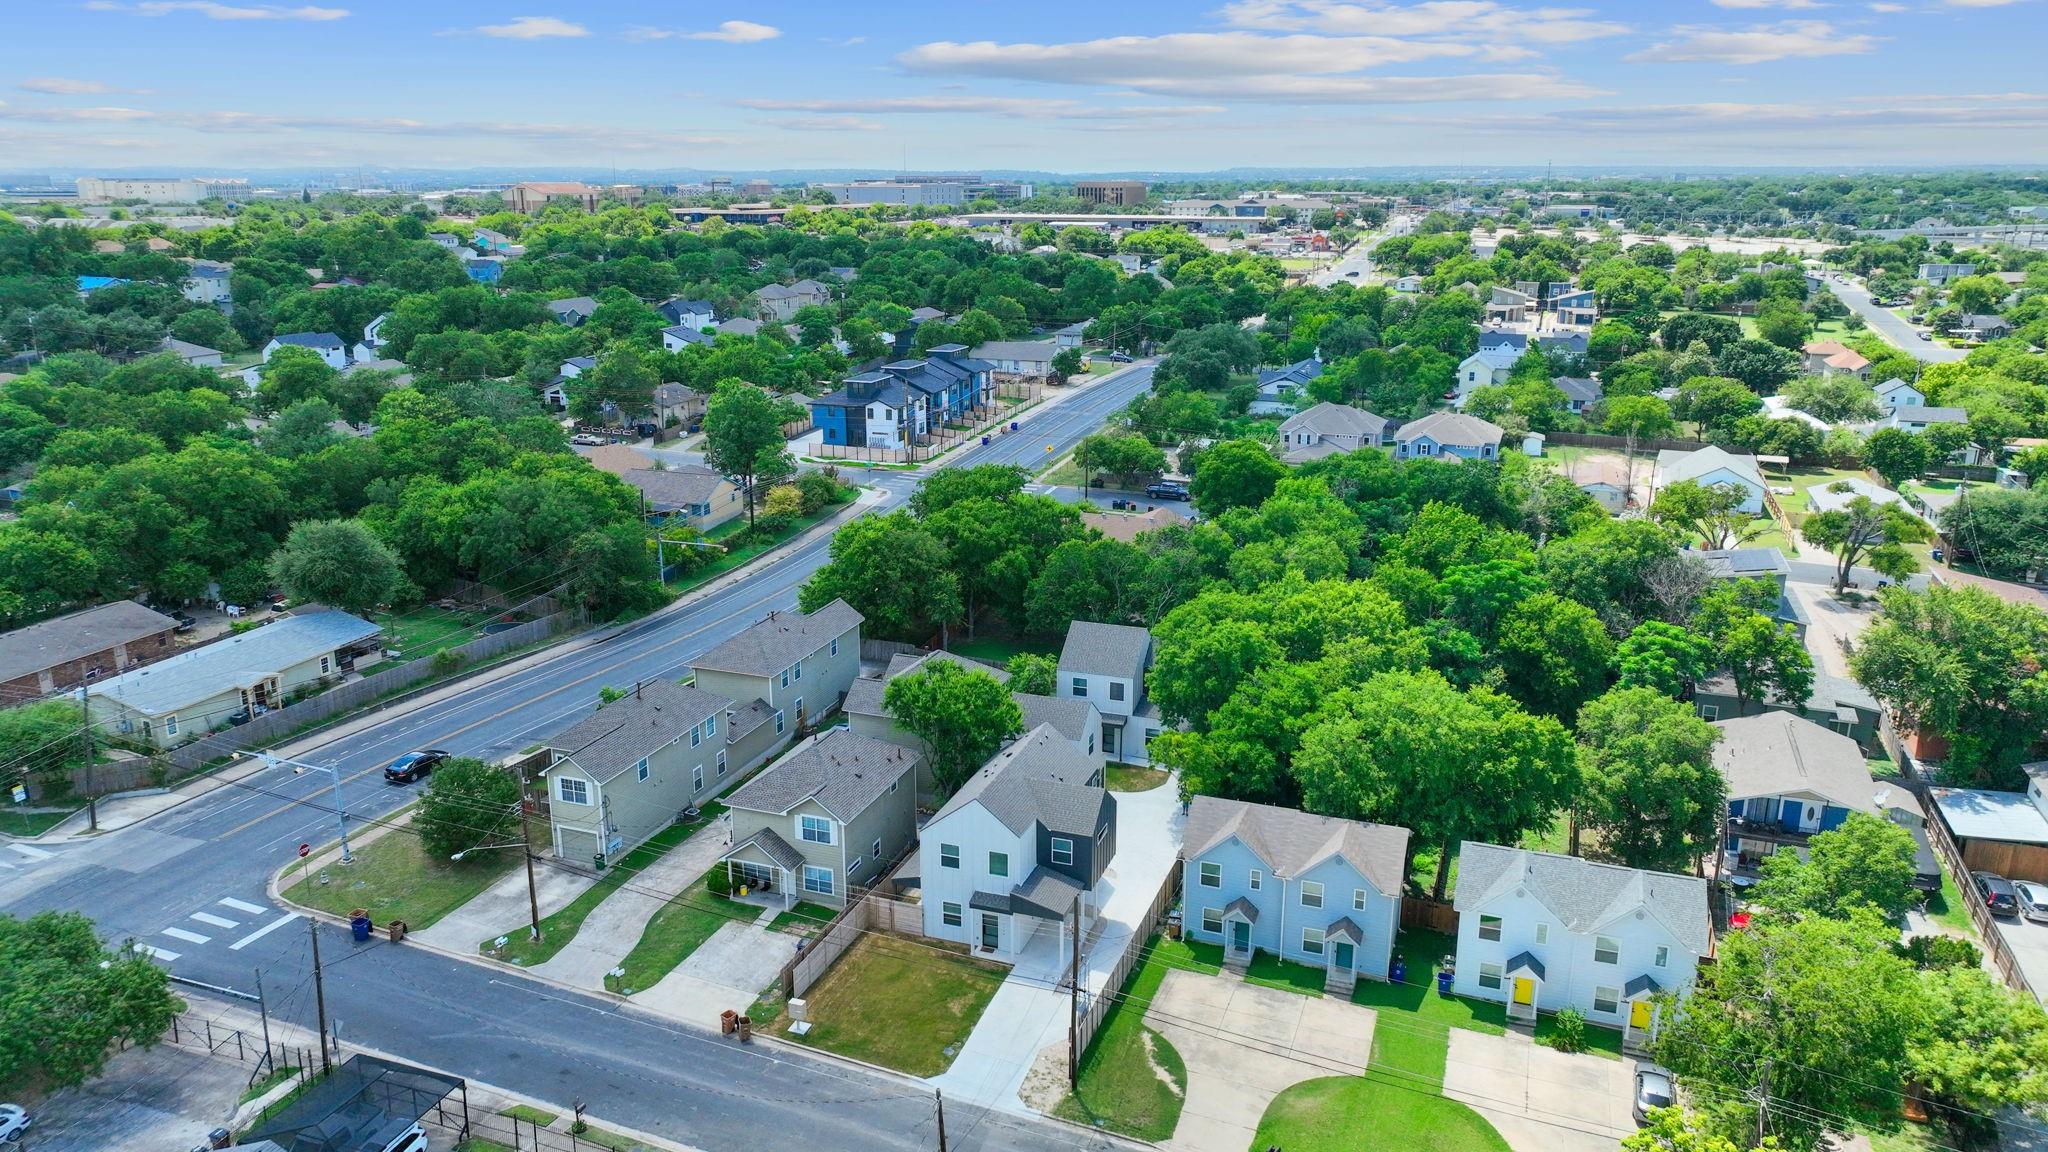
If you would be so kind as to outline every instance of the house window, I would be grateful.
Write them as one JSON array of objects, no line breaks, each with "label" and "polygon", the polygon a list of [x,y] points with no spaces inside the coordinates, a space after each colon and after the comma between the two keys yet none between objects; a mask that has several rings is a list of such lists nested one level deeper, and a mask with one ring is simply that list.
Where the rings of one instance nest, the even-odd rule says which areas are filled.
[{"label": "house window", "polygon": [[703,766],[701,763],[693,767],[692,777],[693,779],[693,793],[703,790],[704,784],[704,771]]},{"label": "house window", "polygon": [[1700,718],[1709,721],[1718,721],[1718,705],[1698,704],[1697,709]]},{"label": "house window", "polygon": [[793,680],[801,681],[802,672],[801,661],[793,666],[791,674]]},{"label": "house window", "polygon": [[956,869],[960,866],[960,850],[957,845],[941,843],[940,848],[940,867]]},{"label": "house window", "polygon": [[964,919],[962,905],[955,902],[942,902],[942,923],[949,927],[963,927]]},{"label": "house window", "polygon": [[1481,963],[1479,969],[1477,983],[1480,988],[1490,990],[1498,990],[1502,988],[1504,971],[1503,966],[1499,964],[1487,963]]},{"label": "house window", "polygon": [[703,734],[701,728],[692,728],[690,732],[690,743],[693,748],[700,745]]},{"label": "house window", "polygon": [[854,875],[858,873],[862,866],[865,858],[857,856],[850,863],[847,869],[850,880]]},{"label": "house window", "polygon": [[1108,687],[1110,700],[1121,702],[1125,697],[1125,685],[1120,681],[1111,681]]},{"label": "house window", "polygon": [[800,817],[800,838],[804,841],[828,845],[833,843],[833,832],[831,820],[819,817],[806,815]]},{"label": "house window", "polygon": [[636,764],[636,778],[641,781],[648,780],[650,773],[650,766],[647,758],[641,758]]},{"label": "house window", "polygon": [[587,784],[584,780],[565,776],[557,778],[557,797],[561,802],[576,805],[586,805],[590,803]]},{"label": "house window", "polygon": [[725,749],[720,749],[717,754],[716,763],[716,774],[721,777],[727,772],[727,753]]},{"label": "house window", "polygon": [[1314,928],[1303,928],[1302,933],[1302,951],[1307,954],[1314,955],[1320,955],[1324,952],[1325,935],[1323,930]]},{"label": "house window", "polygon": [[1321,883],[1304,881],[1301,885],[1301,903],[1303,907],[1314,908],[1323,908],[1324,887]]},{"label": "house window", "polygon": [[166,736],[176,736],[178,731],[178,722],[176,714],[171,714],[166,716],[164,723]]},{"label": "house window", "polygon": [[833,872],[828,868],[805,864],[802,871],[802,886],[805,891],[817,894],[831,895],[834,890]]},{"label": "house window", "polygon": [[1503,922],[1501,917],[1482,914],[1479,919],[1478,939],[1488,941],[1498,941],[1502,939],[1503,929]]},{"label": "house window", "polygon": [[331,668],[331,657],[324,655],[320,657],[319,666],[320,674],[325,675],[329,673]]},{"label": "house window", "polygon": [[1363,889],[1354,889],[1352,903],[1353,910],[1363,912],[1366,908],[1366,891]]},{"label": "house window", "polygon": [[779,679],[779,687],[788,687],[790,682],[790,673],[788,669],[784,669],[781,673]]},{"label": "house window", "polygon": [[1654,967],[1663,968],[1668,967],[1669,955],[1669,946],[1659,945],[1655,950],[1653,963]]},{"label": "house window", "polygon": [[1216,908],[1204,908],[1202,912],[1202,931],[1210,933],[1221,933],[1223,928],[1222,911]]},{"label": "house window", "polygon": [[836,657],[838,650],[839,642],[836,637],[830,642],[829,649],[829,654]]},{"label": "house window", "polygon": [[1079,676],[1071,677],[1070,688],[1071,695],[1075,697],[1085,697],[1087,693],[1087,678]]},{"label": "house window", "polygon": [[1093,755],[1096,750],[1096,739],[1095,735],[1092,731],[1087,734],[1086,741],[1086,750],[1088,754]]},{"label": "house window", "polygon": [[1073,842],[1070,838],[1060,837],[1052,837],[1050,843],[1050,858],[1052,863],[1056,865],[1071,865],[1073,861]]},{"label": "house window", "polygon": [[793,702],[794,711],[801,717],[803,714],[803,698],[799,695]]},{"label": "house window", "polygon": [[1619,942],[1614,938],[1601,936],[1596,938],[1594,957],[1595,962],[1610,965],[1618,963],[1619,951]]},{"label": "house window", "polygon": [[1539,923],[1535,925],[1534,934],[1534,942],[1538,945],[1547,945],[1548,927],[1547,923]]},{"label": "house window", "polygon": [[783,732],[785,724],[784,713],[779,709],[775,714],[775,732],[779,734]]},{"label": "house window", "polygon": [[717,720],[716,714],[706,718],[703,724],[703,733],[707,738],[715,735]]},{"label": "house window", "polygon": [[991,877],[1008,877],[1008,853],[995,852],[991,851],[988,857],[988,871]]},{"label": "house window", "polygon": [[1620,989],[1608,987],[1596,987],[1593,996],[1593,1011],[1598,1014],[1612,1015],[1619,1011],[1620,997]]},{"label": "house window", "polygon": [[1251,891],[1261,891],[1263,874],[1260,869],[1250,869],[1248,877],[1248,886]]},{"label": "house window", "polygon": [[881,848],[882,842],[880,838],[876,838],[872,843],[871,848],[871,853],[879,859],[881,855]]},{"label": "house window", "polygon": [[1102,731],[1102,743],[1103,751],[1106,756],[1114,756],[1118,754],[1117,744],[1118,740],[1118,729],[1105,726]]},{"label": "house window", "polygon": [[1211,862],[1202,862],[1199,866],[1199,883],[1201,887],[1220,888],[1221,870],[1221,863]]}]

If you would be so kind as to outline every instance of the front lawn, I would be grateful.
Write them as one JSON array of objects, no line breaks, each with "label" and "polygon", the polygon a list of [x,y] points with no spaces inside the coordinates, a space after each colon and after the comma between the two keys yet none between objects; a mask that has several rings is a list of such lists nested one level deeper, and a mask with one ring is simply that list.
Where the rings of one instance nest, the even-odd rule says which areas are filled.
[{"label": "front lawn", "polygon": [[60,824],[75,814],[76,808],[50,811],[42,810],[28,811],[0,810],[0,833],[23,838],[33,838],[39,836]]},{"label": "front lawn", "polygon": [[1185,1063],[1166,1039],[1143,1022],[1145,1013],[1171,967],[1159,953],[1164,942],[1156,937],[1146,945],[1146,955],[1134,969],[1123,994],[1108,1011],[1081,1064],[1078,1087],[1055,1106],[1054,1115],[1154,1143],[1171,1138],[1183,1108],[1187,1080]]},{"label": "front lawn", "polygon": [[[1323,969],[1281,959],[1268,952],[1260,951],[1255,954],[1245,973],[1245,982],[1316,997],[1323,996],[1326,974]],[[1184,939],[1180,941],[1163,941],[1156,951],[1168,965],[1207,974],[1220,973],[1223,965],[1222,946]]]},{"label": "front lawn", "polygon": [[791,908],[776,915],[769,925],[771,930],[811,937],[815,937],[838,913],[832,908],[803,900]]},{"label": "front lawn", "polygon": [[[1503,1034],[1507,1028],[1505,1007],[1502,1003],[1437,994],[1434,975],[1442,958],[1455,952],[1456,941],[1448,935],[1411,928],[1396,935],[1396,952],[1406,960],[1405,981],[1399,985],[1361,978],[1354,987],[1352,1002],[1374,1008],[1397,1027],[1413,1027],[1425,1032],[1435,1028],[1455,1027],[1493,1035]],[[1621,1058],[1621,1032],[1588,1023],[1583,1032],[1590,1054],[1612,1059]],[[1538,1043],[1553,1044],[1556,1023],[1552,1015],[1541,1015],[1533,1034]]]},{"label": "front lawn", "polygon": [[[698,820],[671,825],[625,855],[571,903],[541,921],[542,938],[535,942],[523,926],[479,943],[479,951],[510,963],[530,967],[551,959],[572,940],[585,919],[607,897],[716,817],[724,808],[715,802],[705,805]],[[500,937],[507,941],[502,949],[495,945]]]},{"label": "front lawn", "polygon": [[1113,792],[1145,792],[1161,786],[1167,782],[1170,774],[1163,770],[1119,765],[1109,765],[1104,768],[1106,789]]},{"label": "front lawn", "polygon": [[1510,1146],[1478,1113],[1458,1102],[1444,1098],[1426,1086],[1403,1082],[1393,1077],[1326,1077],[1296,1084],[1276,1096],[1261,1119],[1252,1148],[1282,1148],[1289,1152],[1351,1152],[1362,1147],[1362,1133],[1373,1133],[1372,1147],[1390,1152],[1508,1152]]},{"label": "front lawn", "polygon": [[623,971],[618,975],[607,973],[604,986],[611,992],[627,995],[650,988],[691,955],[727,923],[750,923],[761,915],[761,909],[712,893],[707,886],[708,872],[694,880],[677,895],[657,909],[647,923],[638,942],[618,966]]},{"label": "front lawn", "polygon": [[[515,852],[494,852],[458,863],[430,857],[409,827],[400,827],[367,844],[353,845],[354,863],[345,866],[333,861],[293,884],[283,892],[288,901],[345,918],[356,908],[366,908],[378,926],[402,919],[412,931],[422,930],[473,898],[520,862]],[[286,869],[286,881],[298,875],[299,864]]]},{"label": "front lawn", "polygon": [[870,932],[849,949],[805,995],[812,1027],[805,1036],[789,1034],[787,1020],[778,1024],[784,1038],[921,1077],[937,1076],[948,1068],[1003,980],[1008,967],[974,959],[950,946]]}]

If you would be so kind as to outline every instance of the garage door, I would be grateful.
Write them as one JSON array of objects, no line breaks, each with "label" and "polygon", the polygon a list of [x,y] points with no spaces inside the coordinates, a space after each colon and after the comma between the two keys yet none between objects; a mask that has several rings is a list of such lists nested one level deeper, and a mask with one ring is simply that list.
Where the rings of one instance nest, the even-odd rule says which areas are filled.
[{"label": "garage door", "polygon": [[601,848],[601,842],[594,831],[558,827],[556,831],[556,854],[562,859],[586,866],[592,865]]}]

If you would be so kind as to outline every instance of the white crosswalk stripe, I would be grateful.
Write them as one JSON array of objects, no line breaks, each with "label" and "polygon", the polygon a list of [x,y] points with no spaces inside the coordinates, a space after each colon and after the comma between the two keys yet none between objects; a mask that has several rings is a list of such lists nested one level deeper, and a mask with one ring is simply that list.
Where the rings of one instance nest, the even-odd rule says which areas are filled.
[{"label": "white crosswalk stripe", "polygon": [[53,853],[43,849],[21,844],[9,845],[14,852],[32,861],[39,861],[51,857]]},{"label": "white crosswalk stripe", "polygon": [[180,958],[182,954],[142,944],[135,944],[134,949],[138,952],[166,962],[172,962]]},{"label": "white crosswalk stripe", "polygon": [[224,898],[218,901],[220,905],[236,909],[243,912],[253,914],[260,914],[267,910],[264,906],[232,898]]},{"label": "white crosswalk stripe", "polygon": [[173,927],[162,930],[162,934],[194,944],[204,944],[210,941],[211,937],[192,932],[180,928]]},{"label": "white crosswalk stripe", "polygon": [[208,913],[201,912],[192,914],[189,918],[218,928],[234,928],[239,926],[240,922]]},{"label": "white crosswalk stripe", "polygon": [[239,950],[256,941],[266,935],[300,918],[300,913],[290,913],[272,922],[230,945],[230,950]]}]

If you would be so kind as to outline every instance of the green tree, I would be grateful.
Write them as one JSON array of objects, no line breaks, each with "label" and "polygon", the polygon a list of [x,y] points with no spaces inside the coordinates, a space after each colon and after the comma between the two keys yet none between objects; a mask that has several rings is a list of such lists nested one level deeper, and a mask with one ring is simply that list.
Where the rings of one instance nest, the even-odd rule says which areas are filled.
[{"label": "green tree", "polygon": [[82,719],[79,706],[74,702],[61,699],[49,699],[0,710],[0,765],[6,765],[5,781],[9,783],[24,777],[46,780],[58,778],[71,769],[84,763],[84,747],[80,732]]},{"label": "green tree", "polygon": [[168,1030],[182,1005],[169,989],[167,973],[144,954],[127,947],[109,949],[101,942],[90,919],[73,912],[43,912],[24,919],[0,915],[0,1091],[10,1095],[20,1091],[82,1084],[98,1074],[112,1055],[127,1045],[152,1046]]},{"label": "green tree", "polygon": [[1734,318],[1695,312],[1680,312],[1665,321],[1659,334],[1663,347],[1674,352],[1688,348],[1696,342],[1703,343],[1710,354],[1717,354],[1724,348],[1734,344],[1742,338],[1740,324]]},{"label": "green tree", "polygon": [[1780,395],[1788,406],[1831,423],[1876,419],[1880,410],[1875,394],[1869,385],[1852,375],[1842,374],[1829,376],[1807,376],[1798,378],[1785,386]]},{"label": "green tree", "polygon": [[1792,300],[1778,298],[1764,301],[1759,307],[1754,318],[1757,331],[1762,340],[1786,349],[1798,349],[1807,341],[1813,329],[1813,317]]},{"label": "green tree", "polygon": [[1906,482],[1917,478],[1935,461],[1930,445],[1922,438],[1898,428],[1883,427],[1877,429],[1866,439],[1863,452],[1863,462],[1895,490]]},{"label": "green tree", "polygon": [[1255,507],[1271,495],[1288,469],[1262,444],[1254,440],[1241,439],[1226,441],[1204,450],[1197,461],[1190,493],[1198,510],[1205,516],[1215,517],[1232,508]]},{"label": "green tree", "polygon": [[1577,827],[1594,831],[1602,852],[1631,867],[1678,873],[1714,848],[1727,787],[1711,753],[1719,733],[1688,705],[1651,688],[1622,687],[1589,702],[1580,710],[1577,725],[1584,792],[1577,809]]},{"label": "green tree", "polygon": [[1776,393],[1797,374],[1799,362],[1798,354],[1768,341],[1745,339],[1716,353],[1715,362],[1719,375],[1737,380],[1759,396]]},{"label": "green tree", "polygon": [[661,382],[660,374],[648,352],[631,345],[619,345],[605,352],[595,364],[567,382],[571,412],[580,419],[593,420],[613,411],[617,422],[627,424],[651,410],[654,390]]},{"label": "green tree", "polygon": [[708,402],[704,425],[706,463],[726,475],[738,478],[747,494],[750,528],[754,523],[758,471],[766,453],[784,454],[786,441],[782,433],[782,415],[764,390],[736,379],[719,382]]},{"label": "green tree", "polygon": [[959,581],[951,566],[947,545],[906,512],[857,518],[845,524],[831,538],[829,563],[818,569],[800,591],[799,606],[807,613],[842,598],[865,616],[865,631],[872,636],[918,642],[962,618],[963,608]]},{"label": "green tree", "polygon": [[1713,640],[1687,628],[1660,620],[1649,620],[1637,626],[1616,647],[1616,663],[1619,685],[1628,688],[1651,688],[1673,699],[1683,699],[1694,684],[1713,670],[1716,654]]},{"label": "green tree", "polygon": [[[1621,1152],[1750,1152],[1753,1141],[1746,1137],[1739,1142],[1727,1134],[1728,1125],[1715,1115],[1716,1105],[1709,1103],[1693,1110],[1675,1106],[1650,1110],[1648,1126],[1639,1128],[1622,1139]],[[1754,1145],[1756,1152],[1775,1152],[1783,1147],[1774,1136],[1767,1136],[1763,1142]]]},{"label": "green tree", "polygon": [[1529,708],[1570,723],[1584,703],[1606,690],[1608,673],[1613,657],[1613,644],[1605,628],[1591,608],[1552,592],[1527,597],[1506,613],[1501,622],[1496,654],[1509,693]]},{"label": "green tree", "polygon": [[1685,532],[1699,540],[1702,548],[1725,549],[1741,546],[1761,534],[1763,528],[1755,523],[1755,517],[1740,506],[1751,496],[1746,491],[1731,485],[1703,485],[1688,479],[1664,486],[1652,501],[1649,512],[1653,520]]},{"label": "green tree", "polygon": [[1742,417],[1752,415],[1762,410],[1762,399],[1741,381],[1721,376],[1701,376],[1687,379],[1680,386],[1672,409],[1679,418],[1694,422],[1705,432],[1726,435]]},{"label": "green tree", "polygon": [[[1800,527],[1803,540],[1833,553],[1837,562],[1835,585],[1838,593],[1846,590],[1857,562],[1865,561],[1882,576],[1900,582],[1919,570],[1918,561],[1906,545],[1926,541],[1931,534],[1925,523],[1897,503],[1879,503],[1866,496],[1856,495],[1841,508],[1810,514]],[[1844,492],[1853,490],[1844,482],[1836,482],[1829,491]]]},{"label": "green tree", "polygon": [[949,796],[1022,728],[1022,713],[1005,686],[994,677],[950,661],[933,660],[922,671],[890,680],[884,694],[884,705],[901,726],[924,743],[934,787],[940,797]]},{"label": "green tree", "polygon": [[454,855],[518,842],[520,782],[509,769],[473,758],[459,757],[446,762],[431,772],[412,821],[412,828],[433,865],[438,867]]},{"label": "green tree", "polygon": [[1791,852],[1777,852],[1763,862],[1760,881],[1749,894],[1754,901],[1778,914],[1823,916],[1846,920],[1865,908],[1889,922],[1897,922],[1918,898],[1912,886],[1916,873],[1916,846],[1911,834],[1888,819],[1853,811],[1841,826],[1812,836],[1806,856]]},{"label": "green tree", "polygon": [[1051,697],[1056,691],[1057,660],[1051,656],[1021,651],[1009,660],[1006,669],[1009,678],[1008,686],[1012,692]]},{"label": "green tree", "polygon": [[365,613],[391,598],[404,579],[400,562],[393,550],[359,521],[351,520],[306,521],[295,526],[281,549],[270,559],[270,576],[293,600],[319,602],[354,613]]},{"label": "green tree", "polygon": [[1760,614],[1750,613],[1737,619],[1718,636],[1717,647],[1721,663],[1728,667],[1737,693],[1738,715],[1746,714],[1750,701],[1774,700],[1794,704],[1806,701],[1812,692],[1813,664],[1805,645],[1793,629]]},{"label": "green tree", "polygon": [[1990,1114],[2007,1107],[2027,1107],[2048,1098],[2048,1014],[2035,999],[2013,993],[1975,964],[1925,972],[1921,977],[1925,992],[1925,1029],[1907,1052],[1910,1079],[1921,1086],[1958,1121],[1952,1128],[1969,1129],[1973,1121],[1960,1113]]},{"label": "green tree", "polygon": [[265,410],[275,412],[304,399],[327,398],[340,374],[311,349],[297,346],[280,346],[260,369],[258,393]]}]

